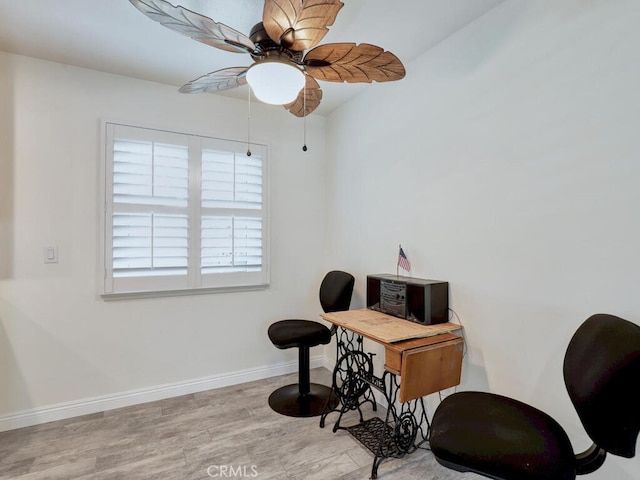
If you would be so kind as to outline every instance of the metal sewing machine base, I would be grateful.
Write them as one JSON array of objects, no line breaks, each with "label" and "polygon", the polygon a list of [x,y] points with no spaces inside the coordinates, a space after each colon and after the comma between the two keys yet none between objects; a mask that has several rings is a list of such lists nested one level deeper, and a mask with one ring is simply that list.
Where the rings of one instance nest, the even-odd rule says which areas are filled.
[{"label": "metal sewing machine base", "polygon": [[[320,426],[324,426],[326,416],[333,411],[340,412],[332,431],[345,430],[373,453],[374,459],[370,478],[376,479],[379,466],[385,458],[399,458],[414,451],[428,439],[430,426],[422,397],[421,398],[398,404],[399,383],[396,375],[386,371],[381,378],[373,375],[373,366],[371,356],[366,354],[360,348],[342,354],[334,369],[332,387],[339,400],[338,407],[322,415]],[[375,400],[372,389],[379,391],[384,397],[388,406],[385,419],[374,417],[365,421],[360,407],[367,402],[372,402],[375,410]],[[359,423],[345,428],[341,423],[344,414],[357,409],[359,413]],[[426,424],[426,431],[422,426]]]}]

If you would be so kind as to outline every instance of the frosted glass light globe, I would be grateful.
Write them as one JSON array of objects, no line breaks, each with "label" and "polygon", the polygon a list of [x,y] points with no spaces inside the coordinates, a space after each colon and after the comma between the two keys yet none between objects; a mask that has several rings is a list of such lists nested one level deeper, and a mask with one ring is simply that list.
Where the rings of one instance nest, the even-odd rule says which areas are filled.
[{"label": "frosted glass light globe", "polygon": [[291,103],[296,99],[300,91],[304,87],[305,81],[305,77],[301,70],[294,65],[277,61],[263,61],[257,63],[250,67],[246,74],[246,78],[256,97],[261,101],[265,103],[279,105]]}]

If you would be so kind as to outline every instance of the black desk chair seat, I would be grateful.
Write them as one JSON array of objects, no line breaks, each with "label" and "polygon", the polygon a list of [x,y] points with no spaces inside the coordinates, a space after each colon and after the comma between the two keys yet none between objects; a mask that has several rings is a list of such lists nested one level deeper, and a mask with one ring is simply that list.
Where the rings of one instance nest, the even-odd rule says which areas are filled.
[{"label": "black desk chair seat", "polygon": [[[313,321],[300,319],[288,319],[275,322],[268,328],[268,335],[272,343],[279,349],[298,348],[299,354],[298,383],[285,386],[278,389],[269,396],[269,405],[275,411],[284,415],[299,417],[308,417],[320,415],[326,408],[333,409],[337,404],[338,400],[335,396],[331,387],[310,382],[310,347],[327,344],[331,341],[332,331],[321,323]],[[325,313],[348,310],[350,305],[355,279],[351,274],[340,271],[330,271],[324,278],[320,287],[320,303]]]},{"label": "black desk chair seat", "polygon": [[456,470],[463,464],[468,471],[485,474],[489,473],[491,478],[529,480],[544,478],[558,480],[575,478],[574,454],[570,440],[560,425],[548,415],[541,411],[514,399],[482,392],[461,392],[445,399],[439,407],[433,424],[437,430],[432,430],[431,447],[439,463]]},{"label": "black desk chair seat", "polygon": [[538,409],[513,399],[494,394],[479,392],[462,392],[451,395],[441,402],[434,415],[431,426],[430,445],[436,460],[443,465],[458,471],[473,472],[497,480],[574,480],[576,476],[591,473],[603,465],[607,453],[630,458],[635,455],[636,442],[640,428],[640,326],[611,315],[600,314],[589,317],[578,329],[569,344],[564,361],[564,379],[569,395],[583,425],[593,444],[587,451],[576,455],[565,431],[553,418]]}]

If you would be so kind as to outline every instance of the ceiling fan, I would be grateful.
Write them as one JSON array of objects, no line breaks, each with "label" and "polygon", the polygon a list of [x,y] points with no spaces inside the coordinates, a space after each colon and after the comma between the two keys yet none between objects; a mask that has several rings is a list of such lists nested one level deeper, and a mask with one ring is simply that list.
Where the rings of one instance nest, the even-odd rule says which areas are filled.
[{"label": "ceiling fan", "polygon": [[138,10],[166,27],[206,44],[226,51],[250,54],[255,63],[248,67],[231,67],[215,71],[193,80],[180,88],[181,93],[216,92],[234,88],[249,83],[255,96],[266,103],[281,104],[290,112],[299,117],[303,117],[314,111],[322,101],[322,91],[317,81],[361,83],[396,81],[406,76],[404,66],[396,56],[375,45],[348,43],[333,43],[317,46],[334,22],[339,11],[345,5],[339,0],[265,0],[262,21],[254,26],[248,36],[210,18],[180,6],[175,6],[164,0],[129,0]]}]

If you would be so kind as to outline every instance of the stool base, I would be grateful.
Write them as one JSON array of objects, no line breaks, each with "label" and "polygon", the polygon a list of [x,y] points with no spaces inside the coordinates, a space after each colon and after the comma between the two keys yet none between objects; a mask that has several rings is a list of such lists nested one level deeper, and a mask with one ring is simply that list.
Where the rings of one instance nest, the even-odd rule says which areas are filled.
[{"label": "stool base", "polygon": [[270,406],[274,411],[283,415],[295,417],[311,417],[321,415],[325,410],[329,411],[335,408],[338,404],[338,400],[331,388],[320,384],[311,383],[309,393],[303,394],[300,393],[298,384],[293,384],[282,387],[274,391],[269,397],[268,401]]}]

